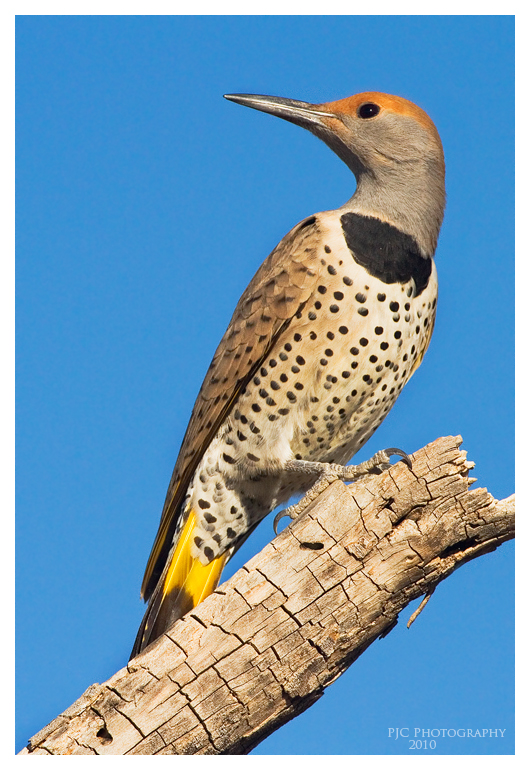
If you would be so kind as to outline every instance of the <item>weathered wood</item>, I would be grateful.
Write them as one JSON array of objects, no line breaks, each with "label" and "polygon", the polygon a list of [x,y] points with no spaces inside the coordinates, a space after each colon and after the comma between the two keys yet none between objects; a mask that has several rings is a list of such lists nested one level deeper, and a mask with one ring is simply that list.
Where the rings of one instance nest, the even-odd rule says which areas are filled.
[{"label": "weathered wood", "polygon": [[102,685],[92,685],[72,706],[31,739],[23,754],[245,754],[273,731],[309,707],[338,676],[376,639],[395,626],[399,612],[413,599],[430,593],[461,564],[488,552],[514,536],[514,496],[498,503],[485,489],[470,490],[468,472],[473,466],[459,448],[461,437],[442,438],[415,453],[411,472],[404,463],[348,487],[339,481],[331,485],[305,513],[192,612],[179,621],[166,634]]}]

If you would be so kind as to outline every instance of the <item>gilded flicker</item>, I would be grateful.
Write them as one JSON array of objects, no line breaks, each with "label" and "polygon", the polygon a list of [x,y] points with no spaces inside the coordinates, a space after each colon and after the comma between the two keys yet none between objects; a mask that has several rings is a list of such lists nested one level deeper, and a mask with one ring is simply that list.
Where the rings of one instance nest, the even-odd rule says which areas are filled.
[{"label": "gilded flicker", "polygon": [[354,479],[377,466],[387,467],[389,455],[401,452],[387,449],[360,466],[343,467],[376,431],[406,383],[421,362],[433,332],[437,295],[437,276],[433,259],[443,215],[445,198],[443,149],[437,130],[428,115],[410,100],[370,91],[319,105],[270,96],[228,95],[227,99],[277,116],[306,128],[326,143],[349,167],[358,181],[354,196],[339,209],[315,214],[296,225],[265,260],[243,294],[213,358],[197,398],[169,486],[157,534],[144,577],[141,594],[149,603],[131,655],[135,656],[217,587],[223,566],[265,516],[296,493],[310,492],[302,502],[287,511],[292,518],[332,478]]}]

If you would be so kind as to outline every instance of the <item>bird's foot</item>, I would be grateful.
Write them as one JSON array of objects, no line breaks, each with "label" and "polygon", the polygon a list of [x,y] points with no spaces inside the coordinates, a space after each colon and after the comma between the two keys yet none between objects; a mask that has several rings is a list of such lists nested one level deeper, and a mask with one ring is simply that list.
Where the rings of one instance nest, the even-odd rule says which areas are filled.
[{"label": "bird's foot", "polygon": [[345,466],[332,463],[324,463],[300,460],[287,461],[283,469],[290,472],[310,474],[319,477],[299,502],[279,512],[274,519],[274,532],[278,535],[277,528],[281,519],[288,517],[293,520],[297,517],[333,482],[337,480],[348,481],[354,481],[370,473],[380,473],[387,469],[391,466],[390,457],[395,455],[400,457],[411,469],[411,462],[409,456],[402,450],[395,448],[390,448],[378,452],[368,460],[358,465]]}]

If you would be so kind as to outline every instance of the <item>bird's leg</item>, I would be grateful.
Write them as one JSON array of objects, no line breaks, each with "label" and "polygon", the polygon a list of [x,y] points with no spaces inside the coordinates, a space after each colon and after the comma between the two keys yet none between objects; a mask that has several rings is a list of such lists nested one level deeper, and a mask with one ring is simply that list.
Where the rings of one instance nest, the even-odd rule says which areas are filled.
[{"label": "bird's leg", "polygon": [[274,520],[274,530],[276,535],[278,525],[281,519],[288,517],[292,520],[299,516],[334,480],[354,481],[361,477],[370,473],[381,472],[390,467],[390,457],[397,454],[411,469],[411,462],[409,456],[401,450],[396,448],[390,448],[378,452],[368,460],[358,465],[343,466],[338,464],[307,461],[303,460],[293,460],[286,462],[283,469],[288,472],[307,474],[317,476],[317,480],[299,502],[278,513]]}]

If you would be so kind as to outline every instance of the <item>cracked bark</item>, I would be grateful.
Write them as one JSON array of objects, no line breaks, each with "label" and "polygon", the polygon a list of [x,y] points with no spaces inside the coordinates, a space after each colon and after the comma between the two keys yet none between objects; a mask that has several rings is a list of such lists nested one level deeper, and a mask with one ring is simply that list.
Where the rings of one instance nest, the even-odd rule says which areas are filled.
[{"label": "cracked bark", "polygon": [[32,738],[21,754],[244,754],[287,721],[311,706],[373,641],[388,634],[397,623],[398,615],[412,599],[431,596],[437,584],[465,562],[492,551],[514,536],[514,497],[498,502],[484,489],[470,490],[469,470],[474,466],[459,449],[460,437],[445,437],[430,444],[412,455],[412,472],[401,462],[379,476],[372,476],[348,487],[338,480],[325,490],[305,513],[192,612],[104,684],[93,684],[73,705]]}]

